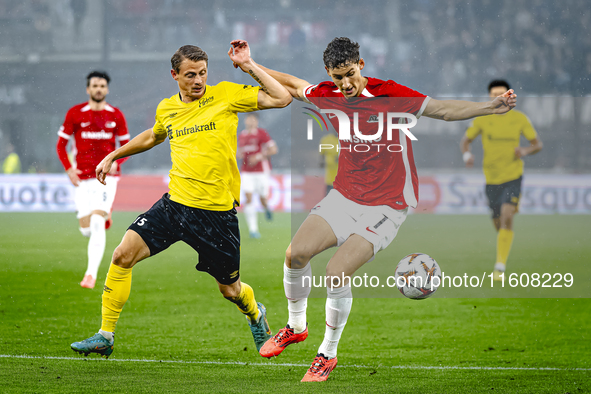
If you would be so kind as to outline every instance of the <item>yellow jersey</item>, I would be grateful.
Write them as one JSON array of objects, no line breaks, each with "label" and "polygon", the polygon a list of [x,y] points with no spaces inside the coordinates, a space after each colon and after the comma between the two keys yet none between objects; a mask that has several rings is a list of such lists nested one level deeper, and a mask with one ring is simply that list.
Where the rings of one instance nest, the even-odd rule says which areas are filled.
[{"label": "yellow jersey", "polygon": [[19,156],[14,152],[11,152],[6,158],[3,163],[3,173],[6,174],[17,174],[21,172],[21,165]]},{"label": "yellow jersey", "polygon": [[248,112],[257,110],[259,87],[228,82],[222,82],[213,86],[207,85],[204,95],[198,100],[188,103],[182,101],[179,93],[161,101],[157,108],[153,130],[156,135],[166,134],[170,143],[172,166],[170,173],[169,192],[171,200],[186,206],[215,211],[224,211],[231,210],[235,203],[239,203],[240,189],[240,176],[236,160],[238,112]]},{"label": "yellow jersey", "polygon": [[337,174],[338,168],[338,151],[339,141],[336,135],[332,134],[327,134],[320,139],[320,144],[327,145],[331,145],[334,147],[329,149],[321,148],[320,154],[324,156],[325,172],[325,183],[332,186]]},{"label": "yellow jersey", "polygon": [[520,135],[531,141],[538,136],[528,117],[520,111],[513,110],[503,115],[491,115],[475,118],[466,132],[466,137],[471,140],[481,134],[484,157],[483,162],[483,170],[487,184],[496,185],[508,182],[520,178],[523,173],[523,161],[515,156],[515,148],[520,147]]}]

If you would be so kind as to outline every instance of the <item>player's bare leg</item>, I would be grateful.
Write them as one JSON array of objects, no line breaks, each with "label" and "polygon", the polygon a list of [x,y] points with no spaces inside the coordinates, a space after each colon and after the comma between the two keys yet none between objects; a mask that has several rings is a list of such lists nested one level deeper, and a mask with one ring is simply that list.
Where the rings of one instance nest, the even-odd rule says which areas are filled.
[{"label": "player's bare leg", "polygon": [[312,271],[309,263],[312,257],[333,246],[337,246],[337,239],[328,223],[322,217],[315,215],[309,215],[297,232],[287,250],[284,267],[284,288],[288,303],[289,323],[264,345],[260,352],[262,356],[267,357],[277,356],[290,344],[297,343],[305,340],[308,334],[306,319],[307,299],[311,289]]},{"label": "player's bare leg", "polygon": [[501,212],[500,217],[494,219],[494,224],[498,231],[497,240],[497,254],[495,267],[493,273],[493,278],[496,280],[501,280],[501,275],[506,269],[506,264],[512,244],[514,235],[513,228],[513,219],[518,210],[516,205],[509,203],[504,203],[501,207]]},{"label": "player's bare leg", "polygon": [[241,312],[246,316],[249,326],[251,330],[257,351],[259,351],[266,341],[271,338],[272,334],[266,316],[266,309],[263,304],[255,300],[253,289],[247,284],[238,280],[233,283],[228,285],[217,282],[220,291],[224,297],[236,305]]},{"label": "player's bare leg", "polygon": [[288,268],[299,269],[304,268],[314,256],[329,248],[337,245],[337,239],[332,229],[325,219],[317,215],[309,215],[297,231],[286,253],[286,265]]},{"label": "player's bare leg", "polygon": [[141,237],[134,230],[128,230],[124,236],[119,246],[115,249],[104,287],[102,298],[102,326],[98,333],[85,340],[71,344],[71,348],[75,351],[82,354],[97,353],[107,358],[113,351],[115,327],[123,307],[129,296],[131,288],[132,267],[140,261],[150,256],[150,250]]},{"label": "player's bare leg", "polygon": [[327,283],[326,324],[324,340],[319,348],[315,359],[302,380],[303,382],[320,381],[326,381],[330,373],[337,365],[337,347],[351,310],[352,302],[352,296],[349,278],[374,255],[374,248],[371,243],[359,235],[353,233],[339,248],[326,267]]},{"label": "player's bare leg", "polygon": [[258,214],[255,206],[253,200],[253,194],[246,192],[245,195],[245,199],[246,199],[244,207],[244,212],[249,230],[250,238],[254,238],[256,239],[260,238],[260,235],[258,227]]},{"label": "player's bare leg", "polygon": [[94,288],[98,272],[104,253],[106,242],[105,223],[108,216],[107,212],[100,210],[94,210],[91,214],[79,219],[80,230],[83,235],[89,237],[87,252],[87,269],[80,285],[85,288]]},{"label": "player's bare leg", "polygon": [[268,200],[266,197],[260,196],[260,201],[265,211],[265,217],[267,221],[272,221],[273,217],[272,213],[268,205]]},{"label": "player's bare leg", "polygon": [[501,221],[500,217],[498,218],[493,218],[493,224],[497,232],[500,230]]}]

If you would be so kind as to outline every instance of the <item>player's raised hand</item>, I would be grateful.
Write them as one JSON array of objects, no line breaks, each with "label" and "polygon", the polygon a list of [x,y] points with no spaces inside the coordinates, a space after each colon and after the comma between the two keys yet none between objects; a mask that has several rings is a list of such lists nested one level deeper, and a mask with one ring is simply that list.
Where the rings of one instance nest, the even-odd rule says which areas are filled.
[{"label": "player's raised hand", "polygon": [[111,170],[113,164],[113,160],[112,160],[110,155],[107,155],[97,166],[95,171],[97,180],[104,185],[106,185],[106,181],[105,180],[106,176]]},{"label": "player's raised hand", "polygon": [[512,109],[516,106],[516,99],[517,97],[512,88],[502,95],[497,97],[492,101],[493,113],[498,114],[502,114],[506,113]]},{"label": "player's raised hand", "polygon": [[233,62],[235,68],[242,67],[242,65],[251,60],[250,53],[250,49],[247,41],[243,40],[234,40],[230,42],[231,46],[228,52],[229,57]]},{"label": "player's raised hand", "polygon": [[80,183],[80,179],[78,175],[82,173],[82,171],[74,167],[69,168],[66,172],[72,184],[77,187]]}]

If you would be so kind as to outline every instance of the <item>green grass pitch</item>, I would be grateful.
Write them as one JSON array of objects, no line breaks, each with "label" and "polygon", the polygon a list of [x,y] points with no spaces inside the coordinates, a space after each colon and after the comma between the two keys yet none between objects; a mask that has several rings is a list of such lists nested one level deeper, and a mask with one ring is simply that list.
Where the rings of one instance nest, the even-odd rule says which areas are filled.
[{"label": "green grass pitch", "polygon": [[[591,303],[588,294],[573,293],[573,298],[557,298],[550,288],[544,298],[528,298],[532,293],[508,289],[515,298],[485,298],[476,290],[467,293],[471,298],[447,297],[443,288],[432,299],[417,301],[405,299],[394,289],[359,289],[339,347],[339,364],[326,383],[299,383],[317,350],[324,334],[324,290],[313,289],[317,297],[309,299],[308,316],[310,335],[304,343],[291,346],[278,358],[266,361],[257,354],[244,317],[220,295],[212,278],[195,270],[197,255],[186,245],[178,243],[165,252],[138,264],[134,269],[132,291],[117,328],[115,350],[110,360],[76,355],[69,347],[70,343],[91,336],[100,326],[101,292],[111,254],[135,214],[115,212],[113,228],[107,232],[107,248],[95,290],[81,289],[79,283],[85,270],[86,239],[79,234],[74,213],[0,214],[0,392],[79,393],[265,392],[297,393],[314,392],[480,393],[591,393]],[[393,274],[395,263],[408,253],[419,251],[432,255],[445,270],[478,275],[493,268],[496,237],[488,216],[410,215],[393,243],[367,271]],[[591,220],[586,216],[517,216],[516,235],[508,267],[516,272],[557,271],[573,273],[578,284],[589,280]],[[291,216],[277,213],[272,223],[261,222],[262,240],[251,240],[242,220],[242,279],[254,288],[257,299],[267,306],[272,329],[276,331],[288,321],[282,282],[283,253],[291,237]],[[324,252],[313,260],[314,275],[320,275],[330,254]]]}]

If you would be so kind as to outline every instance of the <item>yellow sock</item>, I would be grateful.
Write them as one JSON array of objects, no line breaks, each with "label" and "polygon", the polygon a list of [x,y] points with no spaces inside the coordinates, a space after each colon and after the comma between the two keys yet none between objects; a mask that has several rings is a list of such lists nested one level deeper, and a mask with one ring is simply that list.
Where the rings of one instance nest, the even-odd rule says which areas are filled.
[{"label": "yellow sock", "polygon": [[116,324],[118,320],[123,307],[129,296],[131,288],[132,272],[132,268],[124,268],[111,264],[106,279],[102,296],[102,323],[101,330],[114,333]]},{"label": "yellow sock", "polygon": [[234,302],[237,306],[239,310],[249,318],[251,322],[256,322],[258,318],[259,313],[253,290],[248,284],[242,282],[240,294]]},{"label": "yellow sock", "polygon": [[513,230],[504,229],[500,229],[498,233],[497,240],[497,257],[496,262],[499,263],[506,264],[510,250],[512,245],[514,234]]}]

